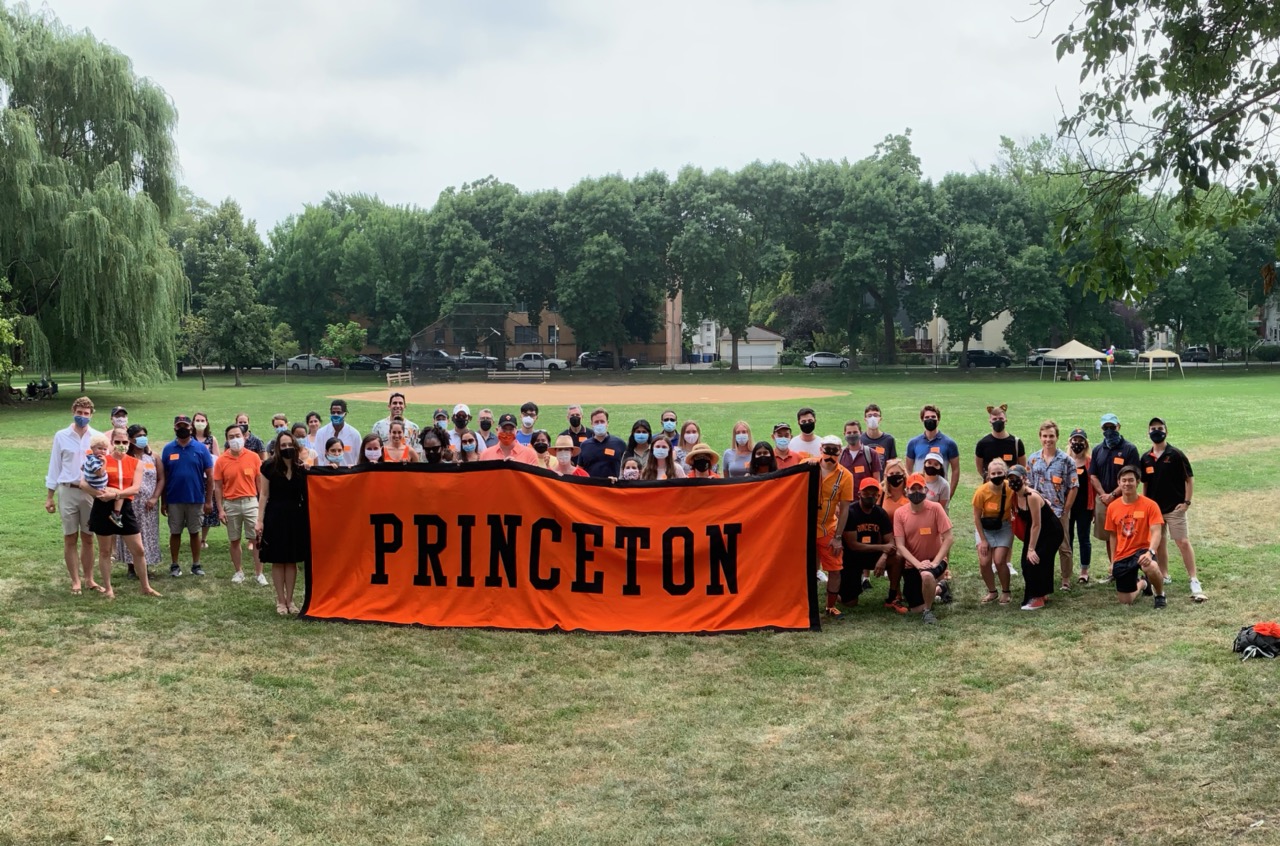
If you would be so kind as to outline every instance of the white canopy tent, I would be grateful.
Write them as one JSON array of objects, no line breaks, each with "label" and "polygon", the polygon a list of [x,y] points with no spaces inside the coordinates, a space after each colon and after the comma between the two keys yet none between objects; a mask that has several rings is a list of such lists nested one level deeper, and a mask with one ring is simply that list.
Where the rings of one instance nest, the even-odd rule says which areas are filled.
[{"label": "white canopy tent", "polygon": [[[1160,348],[1156,348],[1139,354],[1139,362],[1146,360],[1148,364],[1148,377],[1150,382],[1152,378],[1154,365],[1157,361],[1161,361],[1168,367],[1171,363],[1176,362],[1179,371],[1185,380],[1185,373],[1179,355],[1171,351]],[[1139,368],[1135,368],[1135,379],[1138,372]]]},{"label": "white canopy tent", "polygon": [[[1044,363],[1053,359],[1054,365],[1053,377],[1057,378],[1058,365],[1064,362],[1080,360],[1103,360],[1107,358],[1106,354],[1092,348],[1072,338],[1068,343],[1043,354],[1041,368],[1041,378],[1043,378]],[[1110,365],[1108,363],[1108,377],[1113,378]]]}]

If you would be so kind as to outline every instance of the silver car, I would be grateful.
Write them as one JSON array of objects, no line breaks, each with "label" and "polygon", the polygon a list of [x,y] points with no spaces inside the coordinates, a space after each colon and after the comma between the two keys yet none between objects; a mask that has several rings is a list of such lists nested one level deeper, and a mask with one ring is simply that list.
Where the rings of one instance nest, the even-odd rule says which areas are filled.
[{"label": "silver car", "polygon": [[804,365],[809,368],[828,367],[838,367],[843,369],[847,369],[849,362],[849,358],[834,353],[826,352],[815,352],[806,356],[803,360]]}]

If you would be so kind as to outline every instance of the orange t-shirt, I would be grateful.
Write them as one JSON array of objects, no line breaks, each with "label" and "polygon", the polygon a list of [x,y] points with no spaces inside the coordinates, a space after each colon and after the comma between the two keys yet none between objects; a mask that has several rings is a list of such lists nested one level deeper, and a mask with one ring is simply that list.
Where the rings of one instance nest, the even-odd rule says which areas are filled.
[{"label": "orange t-shirt", "polygon": [[778,469],[784,469],[800,465],[810,461],[810,457],[806,454],[788,450],[788,454],[784,457],[775,453]]},{"label": "orange t-shirt", "polygon": [[1164,521],[1158,505],[1152,500],[1142,495],[1138,495],[1137,500],[1131,504],[1125,503],[1122,497],[1115,500],[1108,505],[1106,513],[1105,530],[1113,533],[1116,539],[1116,544],[1113,561],[1119,561],[1149,548],[1150,537],[1149,533],[1151,525],[1163,525]]},{"label": "orange t-shirt", "polygon": [[899,508],[909,505],[909,500],[905,497],[905,487],[904,492],[901,496],[893,497],[886,491],[882,497],[881,506],[892,521],[895,514]]},{"label": "orange t-shirt", "polygon": [[218,456],[213,469],[213,480],[220,484],[224,500],[232,500],[258,496],[258,480],[261,470],[261,459],[258,454],[246,448],[241,450],[239,456],[234,455],[230,449],[225,450]]},{"label": "orange t-shirt", "polygon": [[[135,457],[126,454],[119,457],[111,455],[104,457],[104,468],[107,472],[108,486],[118,490],[124,490],[133,486],[139,463]],[[133,496],[128,496],[126,500],[132,500]]]},{"label": "orange t-shirt", "polygon": [[854,496],[853,474],[837,464],[835,470],[824,479],[820,478],[816,530],[819,535],[828,536],[835,532],[838,525],[838,503],[852,503]]},{"label": "orange t-shirt", "polygon": [[514,462],[538,466],[538,454],[530,447],[515,442],[511,446],[511,451],[509,457],[503,454],[501,444],[497,444],[484,450],[478,458],[482,461],[501,461],[508,460]]}]

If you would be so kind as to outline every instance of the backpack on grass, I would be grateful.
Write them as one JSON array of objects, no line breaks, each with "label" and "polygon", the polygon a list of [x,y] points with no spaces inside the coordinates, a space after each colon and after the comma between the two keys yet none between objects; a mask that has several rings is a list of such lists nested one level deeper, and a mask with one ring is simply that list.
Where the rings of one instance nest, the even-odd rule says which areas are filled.
[{"label": "backpack on grass", "polygon": [[1273,621],[1243,627],[1237,634],[1233,647],[1233,652],[1242,653],[1242,662],[1251,658],[1261,658],[1274,659],[1280,656],[1280,624]]}]

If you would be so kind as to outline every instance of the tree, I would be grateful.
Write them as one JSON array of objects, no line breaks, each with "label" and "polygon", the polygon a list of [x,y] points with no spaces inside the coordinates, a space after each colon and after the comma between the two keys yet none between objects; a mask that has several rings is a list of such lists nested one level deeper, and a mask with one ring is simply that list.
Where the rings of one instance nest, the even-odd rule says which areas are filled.
[{"label": "tree", "polygon": [[199,315],[208,322],[210,340],[214,356],[234,371],[235,387],[241,387],[240,369],[269,359],[271,352],[271,330],[276,310],[259,302],[252,280],[246,256],[236,248],[219,252],[215,264],[209,268],[205,305]]},{"label": "tree", "polygon": [[[300,351],[292,329],[286,322],[279,322],[271,329],[268,339],[271,360],[273,365],[286,361]],[[284,367],[284,374],[287,382],[288,367]]]},{"label": "tree", "polygon": [[0,274],[10,283],[1,303],[47,340],[54,358],[63,364],[100,371],[121,384],[132,385],[172,377],[175,361],[175,329],[187,295],[177,255],[168,247],[165,225],[176,206],[174,127],[177,115],[166,94],[151,81],[135,76],[127,57],[83,32],[72,32],[51,16],[0,5],[0,175]]},{"label": "tree", "polygon": [[321,341],[321,354],[337,358],[342,366],[345,382],[351,365],[367,343],[367,331],[355,321],[349,321],[344,324],[329,324]]},{"label": "tree", "polygon": [[196,365],[200,374],[202,391],[207,390],[204,367],[211,359],[215,352],[215,348],[210,321],[204,316],[189,313],[183,316],[180,324],[178,346],[183,355]]},{"label": "tree", "polygon": [[[1187,255],[1185,244],[1147,241],[1130,237],[1135,215],[1147,209],[1131,200],[1154,187],[1185,229],[1233,222],[1256,212],[1258,192],[1277,184],[1276,145],[1271,124],[1280,110],[1280,65],[1275,62],[1280,43],[1280,5],[1257,2],[1188,2],[1184,0],[1088,0],[1069,28],[1054,39],[1059,60],[1077,54],[1082,62],[1081,83],[1092,82],[1076,109],[1061,120],[1060,133],[1078,143],[1089,162],[1075,172],[1084,177],[1082,200],[1075,212],[1064,216],[1063,236],[1066,246],[1087,245],[1089,254],[1073,262],[1072,277],[1114,297],[1149,291]],[[1215,180],[1223,181],[1232,201],[1224,206],[1206,206],[1205,195]],[[1046,15],[1054,0],[1038,0]],[[1101,149],[1109,160],[1099,160],[1093,149]]]}]

